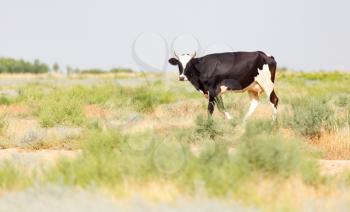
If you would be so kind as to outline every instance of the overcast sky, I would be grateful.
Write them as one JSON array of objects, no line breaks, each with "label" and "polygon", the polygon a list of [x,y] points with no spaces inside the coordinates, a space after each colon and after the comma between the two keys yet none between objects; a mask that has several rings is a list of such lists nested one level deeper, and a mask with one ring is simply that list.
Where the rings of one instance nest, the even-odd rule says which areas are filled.
[{"label": "overcast sky", "polygon": [[0,0],[0,56],[6,56],[31,60],[38,58],[50,64],[57,61],[63,68],[67,65],[74,67],[87,68],[98,67],[102,68],[121,67],[128,67],[140,69],[160,69],[175,70],[169,65],[164,66],[173,47],[179,52],[198,51],[197,55],[223,51],[245,51],[262,50],[274,56],[280,66],[301,70],[332,70],[336,69],[345,70],[350,70],[350,4],[348,0],[226,0],[219,1],[195,0],[149,0],[145,1],[127,0]]}]

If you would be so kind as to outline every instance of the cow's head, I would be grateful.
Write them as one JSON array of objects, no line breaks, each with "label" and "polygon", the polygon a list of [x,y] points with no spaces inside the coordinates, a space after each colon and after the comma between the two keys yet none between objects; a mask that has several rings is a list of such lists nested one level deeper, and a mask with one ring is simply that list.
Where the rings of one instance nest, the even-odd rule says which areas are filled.
[{"label": "cow's head", "polygon": [[176,52],[174,52],[175,58],[171,58],[169,59],[169,63],[173,65],[178,65],[179,69],[179,81],[184,81],[188,80],[186,76],[185,75],[186,67],[191,59],[195,57],[196,56],[196,52],[195,52],[192,54],[185,54],[177,55]]}]

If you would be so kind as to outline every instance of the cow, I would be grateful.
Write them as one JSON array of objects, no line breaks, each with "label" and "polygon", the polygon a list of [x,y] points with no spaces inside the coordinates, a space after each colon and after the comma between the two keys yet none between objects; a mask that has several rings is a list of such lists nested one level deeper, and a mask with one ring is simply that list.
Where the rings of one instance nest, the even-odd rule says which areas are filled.
[{"label": "cow", "polygon": [[227,91],[242,92],[247,91],[251,100],[249,109],[244,118],[244,121],[250,117],[258,106],[261,95],[265,93],[269,99],[272,107],[272,118],[276,119],[277,108],[279,99],[274,90],[275,77],[277,64],[273,56],[268,55],[261,51],[253,52],[231,52],[210,54],[205,56],[196,58],[196,52],[189,54],[183,54],[179,55],[174,52],[175,57],[169,59],[169,63],[179,67],[179,81],[189,81],[197,90],[202,92],[208,100],[208,113],[210,117],[213,113],[216,103],[219,111],[223,113],[227,119],[231,119],[230,115],[225,109],[221,95]]}]

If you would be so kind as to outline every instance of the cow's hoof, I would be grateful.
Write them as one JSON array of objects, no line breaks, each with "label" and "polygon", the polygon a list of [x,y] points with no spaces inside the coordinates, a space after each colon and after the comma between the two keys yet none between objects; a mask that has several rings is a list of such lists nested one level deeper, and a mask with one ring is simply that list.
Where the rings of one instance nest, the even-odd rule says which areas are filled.
[{"label": "cow's hoof", "polygon": [[224,112],[225,118],[228,120],[232,120],[232,118],[228,112]]}]

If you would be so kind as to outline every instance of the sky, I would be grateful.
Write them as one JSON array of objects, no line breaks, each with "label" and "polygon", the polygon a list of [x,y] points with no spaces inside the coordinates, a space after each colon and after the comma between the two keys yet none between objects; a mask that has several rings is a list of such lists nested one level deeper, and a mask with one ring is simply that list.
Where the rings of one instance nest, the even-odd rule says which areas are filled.
[{"label": "sky", "polygon": [[176,49],[176,53],[188,53],[196,51],[198,56],[216,52],[237,51],[251,51],[260,50],[274,56],[279,66],[303,71],[328,70],[339,70],[350,71],[350,1],[346,0],[213,0],[149,0],[145,1],[137,0],[122,1],[118,0],[0,0],[0,57],[11,57],[32,60],[37,58],[51,65],[56,61],[63,68],[69,65],[74,68],[102,68],[123,67],[141,70],[177,70],[166,62]]}]

